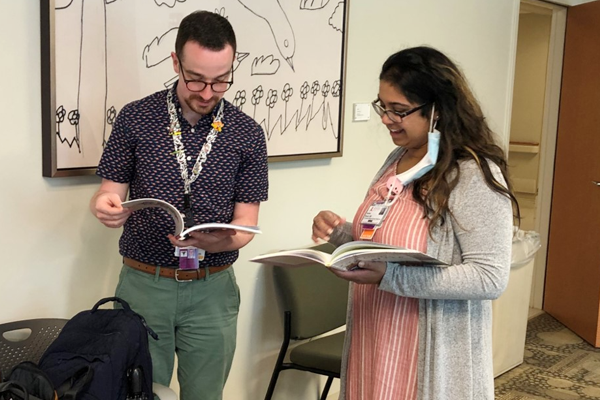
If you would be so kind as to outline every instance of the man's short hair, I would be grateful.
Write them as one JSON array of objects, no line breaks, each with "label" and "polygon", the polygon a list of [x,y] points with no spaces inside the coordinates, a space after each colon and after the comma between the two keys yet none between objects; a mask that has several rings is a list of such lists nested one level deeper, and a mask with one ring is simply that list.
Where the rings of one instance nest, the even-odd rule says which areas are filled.
[{"label": "man's short hair", "polygon": [[232,46],[234,53],[236,50],[236,39],[234,31],[227,18],[212,12],[202,10],[191,13],[181,21],[178,31],[175,46],[176,55],[181,58],[184,45],[190,41],[196,42],[201,46],[213,51],[219,51],[224,49],[228,44]]}]

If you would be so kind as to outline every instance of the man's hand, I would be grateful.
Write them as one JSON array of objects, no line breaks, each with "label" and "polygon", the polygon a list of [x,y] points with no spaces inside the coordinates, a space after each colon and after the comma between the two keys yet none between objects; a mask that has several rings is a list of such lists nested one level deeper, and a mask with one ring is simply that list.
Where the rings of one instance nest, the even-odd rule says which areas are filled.
[{"label": "man's hand", "polygon": [[92,200],[90,207],[93,215],[106,226],[112,228],[118,228],[124,225],[124,224],[131,214],[131,210],[122,207],[120,197],[117,193],[109,192],[99,192]]},{"label": "man's hand", "polygon": [[333,232],[334,228],[341,224],[345,223],[346,219],[336,214],[331,211],[321,211],[313,218],[312,235],[312,239],[316,244],[320,240],[329,241],[331,233]]},{"label": "man's hand", "polygon": [[115,182],[108,179],[103,179],[99,189],[92,198],[89,205],[90,210],[95,217],[106,226],[112,228],[117,228],[122,227],[132,211],[128,209],[124,209],[121,205],[127,195],[129,184]]},{"label": "man's hand", "polygon": [[[208,232],[201,232],[197,231],[191,232],[185,240],[180,240],[173,235],[168,235],[169,239],[174,246],[183,247],[191,246],[202,249],[210,253],[216,253],[224,251],[231,245],[232,239],[238,232],[232,229],[221,229]],[[253,235],[254,234],[246,233],[245,234]]]}]

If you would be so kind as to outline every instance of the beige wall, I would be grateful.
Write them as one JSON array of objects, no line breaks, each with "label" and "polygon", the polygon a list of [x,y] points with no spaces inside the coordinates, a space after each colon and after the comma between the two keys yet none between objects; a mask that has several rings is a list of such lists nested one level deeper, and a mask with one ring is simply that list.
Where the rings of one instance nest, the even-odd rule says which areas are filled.
[{"label": "beige wall", "polygon": [[510,145],[509,160],[510,171],[521,209],[522,217],[521,228],[525,230],[533,230],[535,226],[535,209],[539,170],[540,156],[539,150],[541,141],[545,101],[546,77],[552,13],[540,14],[533,12],[520,14],[518,37],[516,67],[515,72],[510,139],[512,143],[533,143],[537,145]]},{"label": "beige wall", "polygon": [[547,62],[551,19],[551,15],[545,15],[530,13],[520,15],[519,27],[513,103],[510,140],[539,142],[541,133],[546,79],[546,66]]},{"label": "beige wall", "polygon": [[[351,123],[352,103],[368,103],[376,96],[378,69],[389,54],[404,47],[425,44],[436,46],[455,59],[464,69],[492,125],[506,145],[509,132],[518,11],[518,0],[423,0],[416,2],[401,2],[390,0],[352,0],[350,6],[349,39],[344,130],[344,157],[334,159],[270,164],[271,199],[262,206],[260,224],[264,233],[242,250],[240,260],[235,267],[242,294],[237,354],[225,393],[225,400],[256,400],[264,396],[281,338],[281,317],[276,301],[270,269],[244,261],[254,255],[275,249],[309,244],[311,219],[321,209],[330,208],[351,219],[372,176],[392,147],[388,134],[378,121]],[[67,317],[91,306],[99,298],[113,293],[120,265],[117,247],[119,231],[103,228],[88,212],[87,203],[100,181],[96,177],[45,179],[41,177],[41,138],[39,64],[39,14],[37,1],[0,1],[0,46],[3,56],[0,71],[3,81],[0,96],[0,118],[5,124],[5,138],[0,150],[0,174],[2,186],[0,221],[4,228],[0,248],[4,260],[0,275],[0,321],[46,316]],[[296,400],[316,397],[318,379],[301,372],[287,371],[281,375],[276,394],[279,399]]]}]

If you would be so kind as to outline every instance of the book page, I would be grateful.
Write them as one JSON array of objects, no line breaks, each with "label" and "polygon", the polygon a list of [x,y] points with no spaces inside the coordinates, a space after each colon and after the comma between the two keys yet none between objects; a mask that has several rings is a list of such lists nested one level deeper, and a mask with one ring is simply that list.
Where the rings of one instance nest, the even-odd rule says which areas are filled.
[{"label": "book page", "polygon": [[131,209],[133,211],[140,210],[140,209],[156,207],[164,210],[172,217],[175,224],[175,229],[174,236],[179,236],[182,231],[183,231],[184,225],[183,217],[179,211],[174,206],[167,202],[162,200],[151,198],[142,198],[138,199],[126,201],[122,203],[122,207]]},{"label": "book page", "polygon": [[370,262],[392,262],[407,266],[447,266],[447,264],[423,253],[413,250],[397,248],[393,249],[357,249],[345,252],[334,259],[332,266],[334,268],[345,270],[361,261]]},{"label": "book page", "polygon": [[240,225],[225,223],[204,223],[188,228],[181,232],[180,236],[183,240],[190,232],[197,231],[210,232],[210,231],[222,229],[230,229],[256,234],[261,234],[262,232],[258,226],[250,226]]},{"label": "book page", "polygon": [[256,256],[249,261],[279,266],[305,266],[310,264],[317,263],[327,266],[330,260],[330,255],[323,252],[311,249],[299,249],[295,250],[289,250]]}]

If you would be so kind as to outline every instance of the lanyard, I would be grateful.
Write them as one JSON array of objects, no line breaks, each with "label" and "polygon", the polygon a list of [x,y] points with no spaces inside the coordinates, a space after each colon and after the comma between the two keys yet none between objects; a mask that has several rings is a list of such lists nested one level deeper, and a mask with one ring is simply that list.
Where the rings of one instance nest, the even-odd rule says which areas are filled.
[{"label": "lanyard", "polygon": [[212,145],[221,129],[222,125],[221,121],[223,117],[223,109],[224,101],[220,102],[219,108],[212,124],[213,127],[207,136],[206,140],[199,153],[195,163],[192,169],[192,175],[188,177],[188,172],[187,159],[184,146],[181,137],[182,133],[175,105],[173,101],[173,90],[167,91],[167,103],[170,122],[169,129],[169,134],[173,137],[174,150],[173,154],[175,155],[179,165],[181,177],[184,183],[184,207],[185,223],[188,228],[194,225],[193,215],[191,209],[191,185],[199,176],[211,150]]}]

